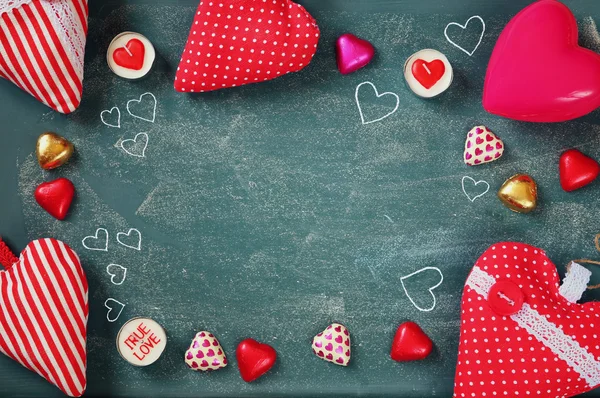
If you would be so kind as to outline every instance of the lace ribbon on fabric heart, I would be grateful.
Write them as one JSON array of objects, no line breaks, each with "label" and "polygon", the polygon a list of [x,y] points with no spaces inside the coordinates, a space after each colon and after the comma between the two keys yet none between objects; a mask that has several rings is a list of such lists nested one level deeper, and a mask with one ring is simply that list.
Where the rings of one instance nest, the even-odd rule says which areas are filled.
[{"label": "lace ribbon on fabric heart", "polygon": [[87,0],[53,0],[51,1],[41,1],[42,5],[54,26],[57,34],[63,44],[69,59],[72,64],[79,79],[83,79],[85,45],[87,34],[87,26],[82,25],[81,18],[79,18],[73,1],[80,1],[86,4],[87,9]]},{"label": "lace ribbon on fabric heart", "polygon": [[0,0],[0,15],[1,15],[21,6],[24,4],[30,3],[34,0]]},{"label": "lace ribbon on fabric heart", "polygon": [[568,268],[568,271],[562,284],[559,289],[560,294],[571,303],[575,303],[580,300],[588,285],[592,272],[576,262],[571,262]]},{"label": "lace ribbon on fabric heart", "polygon": [[[600,384],[600,363],[583,347],[572,337],[568,335],[560,328],[551,322],[527,303],[524,303],[520,311],[509,317],[550,350],[558,357],[564,361],[587,382],[590,387],[594,387]],[[467,281],[467,285],[484,298],[488,298],[490,290],[496,282],[496,278],[475,265]],[[566,286],[563,291],[572,297],[578,294],[581,295],[587,284],[584,272],[573,262],[570,270],[571,277],[565,278]]]}]

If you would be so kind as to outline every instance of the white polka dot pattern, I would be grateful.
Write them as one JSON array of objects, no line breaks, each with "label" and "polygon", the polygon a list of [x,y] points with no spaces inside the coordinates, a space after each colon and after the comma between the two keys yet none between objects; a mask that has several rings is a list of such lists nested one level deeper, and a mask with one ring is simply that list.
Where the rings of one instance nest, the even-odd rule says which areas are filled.
[{"label": "white polka dot pattern", "polygon": [[[542,250],[525,244],[504,242],[493,245],[477,261],[463,293],[460,341],[454,393],[454,397],[512,397],[527,396],[550,397],[571,397],[593,389],[598,383],[597,376],[600,371],[600,347],[595,324],[600,324],[600,304],[592,302],[583,304],[571,303],[559,294],[559,278],[555,267]],[[524,295],[523,308],[515,314],[507,316],[498,315],[489,304],[487,294],[492,284],[498,281],[508,281],[517,286]],[[557,338],[571,342],[567,345],[556,345]],[[578,358],[570,358],[577,352]]]},{"label": "white polka dot pattern", "polygon": [[199,5],[176,75],[174,86],[178,92],[203,92],[233,87],[270,80],[288,73],[299,71],[310,63],[316,51],[320,33],[315,20],[302,6],[289,0],[202,0]]}]

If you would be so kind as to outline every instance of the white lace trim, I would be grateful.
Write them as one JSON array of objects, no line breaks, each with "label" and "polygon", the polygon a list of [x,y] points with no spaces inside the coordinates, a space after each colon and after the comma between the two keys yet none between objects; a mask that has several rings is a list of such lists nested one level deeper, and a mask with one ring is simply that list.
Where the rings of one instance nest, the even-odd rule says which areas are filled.
[{"label": "white lace trim", "polygon": [[0,0],[0,15],[1,15],[21,6],[28,3],[32,2],[34,0]]},{"label": "white lace trim", "polygon": [[83,79],[83,67],[86,38],[85,30],[71,0],[44,0],[40,2],[53,25],[58,36],[61,42],[64,46],[68,56],[77,74],[79,79]]},{"label": "white lace trim", "polygon": [[[600,363],[576,341],[572,337],[567,335],[559,328],[547,320],[546,317],[540,314],[528,304],[526,302],[519,312],[509,317],[548,348],[556,355],[563,360],[588,383],[589,387],[594,387],[600,384]],[[494,277],[485,272],[475,265],[466,283],[465,284],[487,300],[491,288],[496,281]]]},{"label": "white lace trim", "polygon": [[559,289],[559,294],[572,303],[575,303],[580,300],[589,283],[592,272],[578,263],[572,262],[564,280]]},{"label": "white lace trim", "polygon": [[553,324],[548,321],[546,317],[542,315],[525,303],[522,308],[518,313],[510,317],[521,327],[543,344],[564,361],[593,387],[600,384],[600,363],[575,340]]},{"label": "white lace trim", "polygon": [[491,288],[496,282],[495,278],[479,268],[479,267],[475,265],[467,281],[467,285],[481,295],[487,300],[488,295]]}]

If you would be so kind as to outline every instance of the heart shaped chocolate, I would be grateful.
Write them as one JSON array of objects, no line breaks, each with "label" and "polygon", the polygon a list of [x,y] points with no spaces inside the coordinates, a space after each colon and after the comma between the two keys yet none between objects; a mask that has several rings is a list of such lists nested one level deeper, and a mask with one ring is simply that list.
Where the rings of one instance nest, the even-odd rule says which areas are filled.
[{"label": "heart shaped chocolate", "polygon": [[271,369],[275,363],[277,355],[275,349],[266,344],[260,343],[253,339],[249,338],[241,341],[236,350],[236,356],[241,377],[246,382],[251,382],[259,378]]},{"label": "heart shaped chocolate", "polygon": [[531,177],[525,174],[516,174],[505,181],[498,192],[498,197],[502,203],[512,211],[522,213],[528,213],[534,210],[537,206],[537,184]]},{"label": "heart shaped chocolate", "polygon": [[226,367],[228,362],[225,354],[217,338],[211,333],[207,331],[202,331],[197,333],[185,355],[185,362],[190,369],[198,371],[206,371],[217,370]]},{"label": "heart shaped chocolate", "polygon": [[38,204],[52,216],[59,220],[63,220],[66,218],[75,194],[75,188],[72,182],[65,178],[60,178],[53,181],[41,183],[36,189],[34,195]]},{"label": "heart shaped chocolate", "polygon": [[343,74],[350,74],[364,67],[370,63],[375,54],[375,49],[371,43],[354,35],[347,33],[340,36],[336,42],[336,50],[338,71]]},{"label": "heart shaped chocolate", "polygon": [[43,169],[48,170],[56,168],[66,163],[71,157],[74,151],[74,148],[72,143],[63,137],[55,133],[49,132],[41,134],[38,139],[36,147],[36,153],[39,164]]},{"label": "heart shaped chocolate", "polygon": [[559,164],[560,180],[561,186],[565,191],[570,192],[581,188],[589,184],[595,180],[600,173],[600,166],[597,161],[587,156],[575,149],[572,149],[565,152],[561,155]]},{"label": "heart shaped chocolate", "polygon": [[327,327],[324,331],[318,334],[313,338],[312,349],[316,356],[324,360],[338,365],[345,366],[349,364],[351,357],[351,344],[350,333],[346,327],[338,323],[333,323]]},{"label": "heart shaped chocolate", "polygon": [[413,322],[405,322],[398,327],[393,341],[390,355],[393,360],[399,362],[421,360],[429,356],[433,348],[433,344],[431,340],[419,326]]}]

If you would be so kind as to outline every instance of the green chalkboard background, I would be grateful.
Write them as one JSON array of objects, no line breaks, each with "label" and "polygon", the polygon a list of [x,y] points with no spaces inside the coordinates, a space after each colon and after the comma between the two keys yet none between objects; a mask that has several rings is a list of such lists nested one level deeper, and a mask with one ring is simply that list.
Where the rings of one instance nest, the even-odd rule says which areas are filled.
[{"label": "green chalkboard background", "polygon": [[[502,240],[524,241],[545,248],[561,272],[572,258],[600,258],[593,245],[594,235],[600,232],[600,183],[569,195],[559,188],[557,161],[562,150],[575,146],[600,159],[600,112],[565,124],[522,124],[486,114],[480,103],[486,65],[498,35],[509,18],[530,2],[525,0],[307,0],[302,2],[318,21],[323,34],[316,58],[303,72],[262,84],[194,96],[175,93],[171,84],[197,3],[193,0],[91,1],[84,98],[80,109],[70,116],[58,115],[6,82],[0,82],[0,235],[18,252],[32,239],[50,236],[64,240],[79,253],[90,281],[88,396],[176,397],[191,396],[416,396],[451,396],[459,330],[459,307],[463,283],[473,262],[490,244]],[[149,316],[165,326],[170,341],[162,359],[150,368],[136,368],[121,359],[114,346],[119,326],[134,316]],[[452,88],[440,98],[428,101],[417,98],[406,88],[401,72],[404,60],[421,48],[436,48],[447,55],[456,70]],[[159,55],[158,67],[142,82],[126,82],[109,72],[104,57],[111,38],[125,30],[141,31],[153,42]],[[436,352],[424,362],[399,364],[388,359],[390,341],[398,324],[406,320],[416,320],[435,341]],[[196,331],[207,329],[217,334],[232,363],[228,368],[208,375],[187,370],[182,357]],[[247,336],[275,346],[280,358],[270,374],[251,385],[241,381],[233,354],[237,343]],[[344,369],[318,360],[310,350],[311,337],[334,320],[346,324],[353,336],[352,365]],[[465,133],[476,124],[486,124],[505,141],[507,150],[501,161],[470,169],[461,162]],[[77,199],[66,222],[55,221],[35,204],[32,193],[40,181],[69,176],[77,186]],[[528,216],[511,213],[494,196],[502,182],[516,172],[528,172],[539,182],[540,208]],[[59,390],[3,356],[0,360],[0,396],[61,397]],[[379,51],[372,65],[345,77],[336,70],[333,42],[348,30],[371,41]],[[362,125],[354,97],[357,85],[366,80],[401,97],[398,111],[381,122]],[[37,136],[45,130],[54,130],[75,142],[76,157],[68,166],[44,173],[36,163],[34,151]],[[445,279],[435,291],[436,305],[431,312],[419,312],[404,293],[400,278],[425,267],[439,267]],[[463,23],[472,15],[481,15],[487,27],[481,46],[471,58],[446,41],[443,28],[451,21]],[[579,19],[583,44],[600,52],[600,39],[594,21],[600,17],[598,0],[566,0]],[[126,112],[126,102],[150,91],[158,100],[155,124],[133,118]],[[427,288],[439,282],[437,273],[424,272],[406,281],[409,294],[421,308],[433,305]],[[359,96],[366,118],[389,112],[393,104],[365,89]],[[143,131],[150,137],[145,158],[132,157],[118,148],[118,143]],[[462,176],[487,181],[492,189],[472,203],[461,190]],[[108,252],[86,250],[80,241],[101,227],[109,231]],[[117,244],[116,234],[136,227],[144,236],[140,252]],[[121,129],[110,128],[100,122],[100,112],[115,106],[121,110]],[[127,305],[116,322],[108,323],[104,301],[111,297]],[[105,269],[111,262],[128,268],[124,284],[113,285]],[[479,30],[453,31],[454,38],[466,47],[476,45]]]}]

